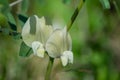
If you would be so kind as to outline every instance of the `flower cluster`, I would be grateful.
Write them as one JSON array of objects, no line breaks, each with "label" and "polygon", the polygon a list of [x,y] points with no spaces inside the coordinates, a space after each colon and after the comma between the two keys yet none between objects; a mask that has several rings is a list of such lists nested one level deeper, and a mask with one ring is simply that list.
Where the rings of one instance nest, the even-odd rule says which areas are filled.
[{"label": "flower cluster", "polygon": [[29,18],[28,19],[23,27],[22,32],[22,36],[23,40],[27,46],[31,47],[35,55],[39,56],[40,57],[44,57],[44,54],[46,50],[48,54],[48,55],[53,58],[60,58],[63,66],[65,66],[69,63],[73,63],[73,54],[71,50],[72,48],[72,42],[71,37],[67,31],[66,27],[57,29],[55,29],[51,26],[50,25],[46,25],[45,20],[45,18],[44,17],[40,18],[37,16],[35,15]]}]

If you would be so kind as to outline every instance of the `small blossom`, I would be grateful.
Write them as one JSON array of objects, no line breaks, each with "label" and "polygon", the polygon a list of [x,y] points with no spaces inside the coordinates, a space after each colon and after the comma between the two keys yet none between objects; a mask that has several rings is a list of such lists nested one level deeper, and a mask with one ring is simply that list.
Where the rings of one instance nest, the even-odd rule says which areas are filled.
[{"label": "small blossom", "polygon": [[40,18],[37,16],[35,15],[29,18],[28,19],[23,27],[22,32],[22,38],[26,45],[32,48],[35,55],[38,55],[40,57],[44,57],[44,51],[45,53],[44,47],[46,43],[46,42],[53,31],[52,27],[50,25],[46,25],[45,20],[45,18],[44,17]]},{"label": "small blossom", "polygon": [[66,29],[66,27],[63,29],[58,29],[54,30],[54,31],[50,37],[49,38],[46,44],[46,49],[48,53],[49,56],[55,58],[60,58],[63,66],[65,66],[69,63],[73,63],[73,54],[71,50],[72,48],[72,42],[71,38]]}]

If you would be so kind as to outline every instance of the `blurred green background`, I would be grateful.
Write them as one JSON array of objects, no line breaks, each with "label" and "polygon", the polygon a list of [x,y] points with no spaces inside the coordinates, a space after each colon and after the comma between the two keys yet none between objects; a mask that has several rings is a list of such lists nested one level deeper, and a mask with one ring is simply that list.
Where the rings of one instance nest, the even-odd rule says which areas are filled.
[{"label": "blurred green background", "polygon": [[[62,67],[61,63],[59,59],[54,60],[54,66],[51,75],[51,80],[120,80],[120,1],[118,0],[85,0],[85,2],[76,19],[71,29],[70,28],[70,32],[72,39],[72,48],[74,55],[74,64],[70,65],[66,67]],[[17,25],[17,32],[21,32],[22,27],[23,23],[18,19],[17,14],[21,14],[28,17],[35,14],[39,16],[40,17],[45,16],[47,24],[51,24],[56,27],[64,27],[69,22],[71,17],[80,1],[81,0],[23,0],[17,4],[12,6],[11,6],[14,1],[17,1],[15,0],[0,0],[0,29],[5,28],[10,28],[7,21],[9,21]],[[0,31],[0,80],[44,80],[44,77],[46,70],[48,62],[48,57],[43,58],[43,59],[36,56],[31,55],[31,56],[26,58],[22,57],[19,56],[19,51],[22,40],[18,39],[17,39],[12,36],[7,35],[7,33],[1,33]]]}]

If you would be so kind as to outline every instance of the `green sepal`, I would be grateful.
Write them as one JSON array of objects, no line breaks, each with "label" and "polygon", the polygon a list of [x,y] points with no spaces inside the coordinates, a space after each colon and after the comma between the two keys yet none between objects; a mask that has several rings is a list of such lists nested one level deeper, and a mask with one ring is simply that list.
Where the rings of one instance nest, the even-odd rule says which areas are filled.
[{"label": "green sepal", "polygon": [[24,42],[22,42],[20,47],[19,56],[26,57],[28,57],[33,53],[32,48],[28,47]]}]

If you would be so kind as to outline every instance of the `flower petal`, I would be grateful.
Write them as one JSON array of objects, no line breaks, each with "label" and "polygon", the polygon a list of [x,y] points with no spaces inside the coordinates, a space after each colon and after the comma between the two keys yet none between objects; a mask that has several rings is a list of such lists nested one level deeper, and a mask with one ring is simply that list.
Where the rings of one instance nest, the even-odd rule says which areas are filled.
[{"label": "flower petal", "polygon": [[53,31],[53,30],[52,26],[48,25],[45,24],[45,18],[43,17],[41,18],[39,18],[37,24],[37,29],[36,36],[36,40],[37,40],[44,44],[44,46],[46,42]]},{"label": "flower petal", "polygon": [[62,65],[65,66],[68,64],[68,56],[66,55],[64,55],[60,57],[61,59]]},{"label": "flower petal", "polygon": [[32,47],[34,54],[40,57],[44,57],[44,55],[45,51],[43,46],[40,42],[36,41],[35,40],[32,44]]},{"label": "flower petal", "polygon": [[35,35],[30,34],[30,18],[28,18],[28,19],[23,27],[21,35],[22,35],[22,38],[24,42],[25,42],[27,46],[31,47],[31,43],[35,40]]},{"label": "flower petal", "polygon": [[51,35],[49,39],[47,40],[46,47],[45,47],[49,55],[50,56],[54,58],[59,57],[61,56],[64,51],[71,50],[71,45],[72,47],[71,42],[72,44],[71,39],[71,38],[69,34],[67,32],[65,28],[63,29],[58,29],[54,30],[54,31]]},{"label": "flower petal", "polygon": [[72,64],[73,64],[73,55],[72,51],[64,51],[64,53],[63,54],[67,56],[68,56],[68,62]]},{"label": "flower petal", "polygon": [[62,56],[61,57],[62,62],[63,66],[66,66],[68,62],[69,63],[73,64],[73,53],[70,51],[64,51]]},{"label": "flower petal", "polygon": [[[64,39],[63,44],[65,49],[70,50],[72,49],[72,41],[71,37],[67,31],[67,28],[66,25],[62,31],[63,37],[64,38],[63,41]],[[65,44],[67,45],[64,45]]]}]

